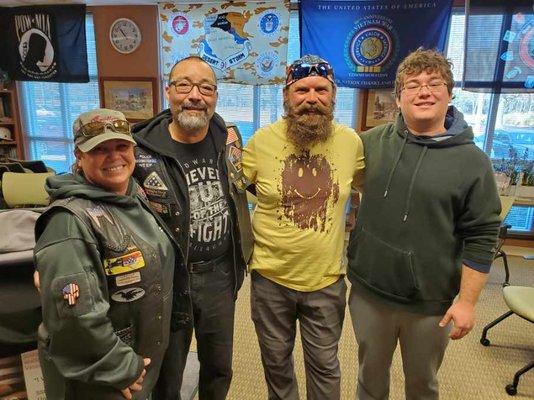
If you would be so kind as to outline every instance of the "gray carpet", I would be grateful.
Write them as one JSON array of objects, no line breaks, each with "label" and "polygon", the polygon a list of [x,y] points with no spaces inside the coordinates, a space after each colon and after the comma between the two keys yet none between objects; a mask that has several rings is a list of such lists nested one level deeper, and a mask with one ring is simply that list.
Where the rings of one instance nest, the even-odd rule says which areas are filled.
[{"label": "gray carpet", "polygon": [[[487,286],[482,293],[477,309],[477,324],[474,330],[464,339],[450,343],[439,375],[442,400],[479,400],[534,399],[534,374],[532,370],[523,377],[520,383],[517,396],[511,397],[505,393],[504,388],[512,379],[514,373],[534,358],[534,324],[513,316],[491,330],[489,337],[492,342],[491,347],[483,347],[479,342],[480,336],[483,326],[507,310],[501,294],[501,284],[504,279],[504,275],[501,261],[497,261],[492,269]],[[254,327],[250,319],[249,282],[247,278],[240,292],[237,304],[234,355],[234,376],[228,397],[229,400],[256,400],[268,398]],[[355,398],[357,368],[357,349],[347,309],[346,319],[340,344],[339,356],[342,370],[342,399],[351,400]],[[510,257],[512,284],[534,286],[534,261],[526,261],[518,257]],[[396,352],[391,371],[391,389],[390,400],[404,399],[403,388],[404,382],[400,354]],[[303,359],[300,339],[295,346],[295,365],[301,398],[306,399]]]}]

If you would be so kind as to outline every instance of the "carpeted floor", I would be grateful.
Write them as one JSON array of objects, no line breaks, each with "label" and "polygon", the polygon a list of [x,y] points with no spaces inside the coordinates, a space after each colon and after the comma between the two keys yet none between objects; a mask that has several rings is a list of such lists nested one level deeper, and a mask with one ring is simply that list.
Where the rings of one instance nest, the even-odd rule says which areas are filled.
[{"label": "carpeted floor", "polygon": [[[493,267],[488,283],[481,296],[477,310],[477,325],[469,335],[460,341],[450,343],[440,373],[441,400],[463,400],[534,399],[534,370],[523,376],[516,397],[511,397],[506,394],[504,388],[512,379],[514,373],[534,358],[534,324],[514,316],[504,321],[489,332],[489,338],[493,344],[489,347],[483,347],[479,342],[480,336],[483,326],[508,310],[501,296],[501,284],[504,279],[502,261],[496,261]],[[246,279],[238,299],[236,316],[234,356],[234,377],[228,398],[230,400],[258,400],[267,398],[259,350],[253,325],[250,319],[249,280]],[[354,399],[357,370],[357,349],[347,308],[347,313],[340,345],[339,357],[342,369],[342,400]],[[511,268],[511,283],[517,285],[534,286],[534,261],[526,261],[518,257],[509,257]],[[391,389],[390,400],[404,399],[402,366],[399,352],[396,352],[391,372]],[[301,398],[306,399],[303,361],[300,341],[298,339],[295,350],[295,364]]]}]

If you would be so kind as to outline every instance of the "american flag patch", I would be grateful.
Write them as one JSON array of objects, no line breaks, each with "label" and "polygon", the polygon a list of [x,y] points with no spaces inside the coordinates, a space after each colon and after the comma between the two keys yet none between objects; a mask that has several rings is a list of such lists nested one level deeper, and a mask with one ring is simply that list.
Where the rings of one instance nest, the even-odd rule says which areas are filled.
[{"label": "american flag patch", "polygon": [[227,130],[228,134],[226,143],[227,145],[235,142],[238,141],[238,137],[234,127],[228,127]]},{"label": "american flag patch", "polygon": [[70,283],[63,287],[62,291],[63,297],[67,301],[69,306],[72,306],[76,304],[76,299],[80,296],[80,292],[79,287],[76,283]]},{"label": "american flag patch", "polygon": [[151,173],[150,173],[143,183],[143,186],[148,189],[163,190],[165,191],[168,190],[167,186],[165,185],[163,181],[155,171]]}]

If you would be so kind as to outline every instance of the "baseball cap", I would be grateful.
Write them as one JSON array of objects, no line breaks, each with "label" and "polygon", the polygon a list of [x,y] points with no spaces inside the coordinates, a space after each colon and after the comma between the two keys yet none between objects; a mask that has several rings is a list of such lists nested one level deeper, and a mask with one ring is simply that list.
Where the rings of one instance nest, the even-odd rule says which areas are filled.
[{"label": "baseball cap", "polygon": [[134,144],[136,143],[132,136],[131,132],[130,125],[123,113],[109,109],[100,108],[80,114],[73,124],[73,130],[75,146],[83,152],[88,152],[98,145],[106,141],[114,139],[119,139],[128,141]]},{"label": "baseball cap", "polygon": [[296,81],[309,76],[321,76],[329,80],[335,84],[334,77],[334,72],[332,66],[325,60],[315,55],[310,55],[308,54],[295,61],[287,68],[286,81],[286,86],[290,85]]}]

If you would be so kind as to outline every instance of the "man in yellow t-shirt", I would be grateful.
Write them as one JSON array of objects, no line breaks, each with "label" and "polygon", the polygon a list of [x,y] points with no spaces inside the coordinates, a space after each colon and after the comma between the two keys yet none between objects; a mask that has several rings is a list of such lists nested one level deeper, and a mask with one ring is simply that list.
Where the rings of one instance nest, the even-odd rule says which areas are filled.
[{"label": "man in yellow t-shirt", "polygon": [[336,90],[332,67],[318,56],[307,55],[296,61],[288,69],[286,84],[283,92],[285,115],[282,119],[257,131],[244,150],[243,163],[245,174],[256,187],[257,203],[253,219],[255,243],[250,267],[252,280],[251,295],[252,316],[258,337],[270,399],[299,399],[292,358],[297,320],[299,321],[305,358],[307,399],[340,399],[340,371],[337,351],[345,310],[346,289],[343,256],[345,221],[345,205],[350,196],[352,186],[360,186],[364,168],[364,162],[362,142],[353,129],[332,121]]}]

